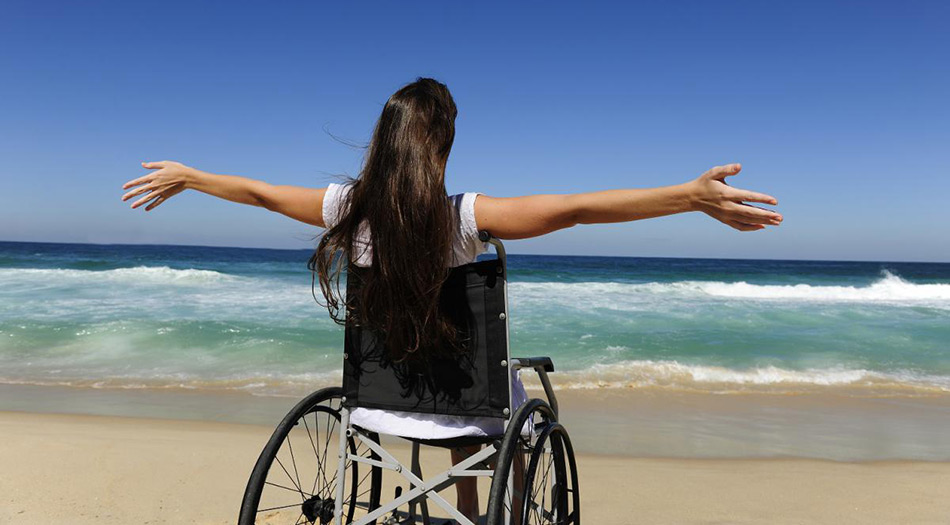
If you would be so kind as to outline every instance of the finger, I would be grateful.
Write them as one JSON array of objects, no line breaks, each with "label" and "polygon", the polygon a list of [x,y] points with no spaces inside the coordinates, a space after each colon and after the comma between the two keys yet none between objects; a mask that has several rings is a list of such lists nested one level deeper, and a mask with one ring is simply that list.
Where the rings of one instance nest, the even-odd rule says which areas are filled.
[{"label": "finger", "polygon": [[145,211],[149,211],[153,209],[161,204],[167,200],[167,196],[160,194],[153,202],[146,206]]},{"label": "finger", "polygon": [[167,182],[161,182],[157,180],[153,180],[152,182],[127,193],[123,198],[123,200],[133,197],[146,191],[152,191],[158,193],[166,193],[171,188],[181,183]]},{"label": "finger", "polygon": [[767,218],[753,217],[747,216],[740,214],[733,214],[729,216],[729,220],[734,220],[732,221],[753,225],[778,225],[778,223],[772,220]]},{"label": "finger", "polygon": [[169,199],[173,196],[179,193],[184,190],[179,187],[177,188],[170,189],[161,193],[159,197],[145,208],[145,211],[149,211],[163,203]]},{"label": "finger", "polygon": [[122,198],[122,201],[125,201],[146,191],[151,191],[155,189],[153,184],[149,183],[126,193]]},{"label": "finger", "polygon": [[732,208],[739,215],[738,220],[751,219],[757,219],[756,223],[762,223],[779,224],[784,219],[781,215],[773,211],[754,206],[743,204],[739,204]]},{"label": "finger", "polygon": [[142,166],[147,169],[160,169],[165,167],[168,161],[158,161],[156,162],[142,162]]},{"label": "finger", "polygon": [[739,190],[735,196],[736,201],[755,202],[773,205],[778,205],[777,199],[769,195],[751,191]]},{"label": "finger", "polygon": [[122,189],[126,189],[142,184],[151,180],[154,176],[154,172],[130,181],[126,182],[122,187]]},{"label": "finger", "polygon": [[726,177],[738,174],[741,170],[741,164],[736,163],[726,165],[713,167],[704,174],[705,177],[716,179],[722,179]]},{"label": "finger", "polygon": [[765,228],[765,226],[761,224],[750,224],[734,220],[727,220],[726,223],[735,229],[745,232],[750,231],[757,231]]},{"label": "finger", "polygon": [[173,187],[163,192],[166,200],[184,191],[184,186],[179,184],[179,185]]},{"label": "finger", "polygon": [[151,192],[131,205],[132,210],[133,209],[137,208],[146,203],[160,196],[162,194],[154,192]]}]

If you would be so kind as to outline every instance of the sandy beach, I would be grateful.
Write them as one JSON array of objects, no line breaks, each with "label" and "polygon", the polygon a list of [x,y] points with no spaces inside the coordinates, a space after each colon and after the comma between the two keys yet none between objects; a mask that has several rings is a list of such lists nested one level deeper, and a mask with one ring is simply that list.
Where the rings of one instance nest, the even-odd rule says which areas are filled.
[{"label": "sandy beach", "polygon": [[[177,523],[220,524],[234,523],[248,473],[273,427],[267,425],[175,419],[18,412],[0,412],[0,465],[4,465],[0,481],[0,523],[97,523]],[[650,458],[596,453],[596,442],[581,438],[579,464],[583,522],[600,524],[669,523],[709,524],[714,523],[948,523],[950,519],[950,461],[880,461],[846,462],[795,458],[745,459]],[[433,472],[446,466],[447,454],[432,449],[423,454],[423,471]],[[567,411],[586,403],[582,396],[565,396]],[[585,420],[578,417],[575,424],[579,431]],[[404,453],[409,447],[395,444]],[[454,490],[445,494],[453,501]]]}]

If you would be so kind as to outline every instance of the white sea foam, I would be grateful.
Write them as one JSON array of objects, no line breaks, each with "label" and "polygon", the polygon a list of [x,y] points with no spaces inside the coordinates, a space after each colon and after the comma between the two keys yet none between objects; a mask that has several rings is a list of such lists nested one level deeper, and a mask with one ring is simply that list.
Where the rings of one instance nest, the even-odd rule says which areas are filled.
[{"label": "white sea foam", "polygon": [[296,397],[304,395],[317,388],[340,385],[342,371],[304,373],[235,375],[216,378],[207,378],[189,374],[118,375],[104,378],[84,378],[80,377],[60,378],[45,377],[41,378],[6,377],[0,376],[0,384],[50,386],[102,389],[135,390],[146,389],[175,390],[241,391],[260,396],[285,396]]},{"label": "white sea foam", "polygon": [[698,281],[682,281],[666,283],[651,282],[646,283],[588,282],[567,283],[547,282],[513,282],[510,286],[513,299],[537,300],[568,299],[578,303],[595,302],[606,308],[617,307],[612,298],[656,296],[694,298],[710,298],[824,302],[899,303],[915,304],[924,303],[950,305],[950,284],[918,284],[909,282],[889,272],[885,271],[880,279],[867,286],[827,286],[803,284],[787,285],[767,285],[744,282]]},{"label": "white sea foam", "polygon": [[[729,393],[739,391],[754,391],[774,393],[791,393],[840,387],[861,391],[875,391],[910,394],[931,393],[950,393],[950,376],[934,375],[902,370],[887,372],[841,367],[794,370],[770,366],[741,369],[704,365],[689,365],[673,361],[636,360],[610,364],[598,364],[586,369],[555,374],[551,376],[559,388],[587,389],[598,388],[660,388],[676,390],[696,390],[714,393]],[[529,384],[533,382],[532,374],[526,374]]]},{"label": "white sea foam", "polygon": [[4,281],[41,280],[45,282],[61,282],[65,280],[82,283],[84,282],[93,283],[104,281],[135,284],[136,283],[157,284],[166,283],[196,284],[222,282],[235,280],[234,276],[211,270],[191,269],[174,269],[167,266],[139,266],[106,270],[54,269],[12,268],[0,269],[0,280]]},{"label": "white sea foam", "polygon": [[881,279],[865,287],[841,286],[814,286],[803,284],[786,286],[768,285],[752,285],[744,282],[732,283],[708,283],[701,287],[704,292],[712,295],[728,297],[823,300],[869,302],[880,301],[950,301],[950,284],[916,284],[908,282],[889,272],[885,271]]},{"label": "white sea foam", "polygon": [[[881,278],[866,286],[852,286],[797,284],[783,285],[754,284],[743,281],[691,281],[628,283],[620,282],[530,282],[515,281],[510,284],[512,301],[517,302],[568,305],[583,307],[623,308],[652,297],[665,298],[748,299],[793,302],[841,302],[950,305],[950,283],[921,284],[909,282],[890,272],[884,271]],[[232,275],[212,270],[194,269],[174,269],[167,266],[139,266],[106,270],[10,268],[0,269],[0,284],[91,285],[110,283],[133,285],[159,285],[163,284],[196,286],[219,284],[239,284],[241,292],[246,296],[242,303],[250,303],[285,290],[299,296],[300,290],[283,282],[276,288],[268,277],[255,278]]]},{"label": "white sea foam", "polygon": [[[617,389],[657,390],[711,394],[732,394],[755,393],[770,394],[839,393],[847,395],[902,397],[950,395],[950,376],[929,374],[906,370],[883,372],[844,367],[795,370],[771,366],[741,369],[704,365],[689,365],[673,361],[638,360],[611,364],[599,364],[586,369],[570,371],[559,370],[550,377],[556,388],[562,390]],[[30,377],[0,376],[0,384],[23,384],[96,388],[143,389],[238,390],[257,395],[302,395],[316,388],[339,385],[343,371],[333,370],[305,373],[287,371],[263,373],[248,370],[214,377],[206,372],[176,373],[117,373],[113,375],[101,370],[93,377],[61,377],[57,374]],[[540,387],[537,375],[523,371],[522,376],[527,387]]]}]

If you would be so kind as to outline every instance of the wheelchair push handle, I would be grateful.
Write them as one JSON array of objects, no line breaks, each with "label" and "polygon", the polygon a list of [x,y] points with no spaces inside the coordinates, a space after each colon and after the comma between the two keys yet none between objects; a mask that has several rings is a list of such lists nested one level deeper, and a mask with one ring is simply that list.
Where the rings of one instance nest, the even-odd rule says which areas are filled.
[{"label": "wheelchair push handle", "polygon": [[511,368],[518,370],[528,368],[534,369],[538,375],[550,406],[556,416],[558,413],[558,404],[554,389],[547,374],[554,371],[554,366],[550,357],[543,356],[541,357],[526,357],[513,358],[511,362]]},{"label": "wheelchair push handle", "polygon": [[488,243],[494,246],[498,257],[504,262],[506,262],[506,254],[504,246],[499,238],[496,237],[486,230],[478,230],[478,237],[481,242]]}]

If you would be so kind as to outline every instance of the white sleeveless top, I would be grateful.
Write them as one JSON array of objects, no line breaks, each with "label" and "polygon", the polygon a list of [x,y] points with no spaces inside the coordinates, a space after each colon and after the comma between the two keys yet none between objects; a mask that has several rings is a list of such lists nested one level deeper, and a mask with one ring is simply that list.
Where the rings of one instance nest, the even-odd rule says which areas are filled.
[{"label": "white sleeveless top", "polygon": [[[356,408],[350,414],[351,423],[370,431],[419,439],[445,439],[466,436],[498,435],[504,432],[503,419],[494,418],[427,414],[364,408]],[[458,208],[460,223],[453,241],[453,267],[474,262],[479,254],[488,250],[488,243],[479,241],[474,206],[478,193],[462,193],[448,198]],[[323,208],[323,219],[327,228],[335,226],[341,216],[343,198],[352,187],[348,184],[330,184],[324,197]],[[372,255],[368,233],[365,228],[358,233],[354,250],[357,255],[354,265],[369,266]],[[518,371],[512,371],[512,401],[514,410],[528,399]]]}]

